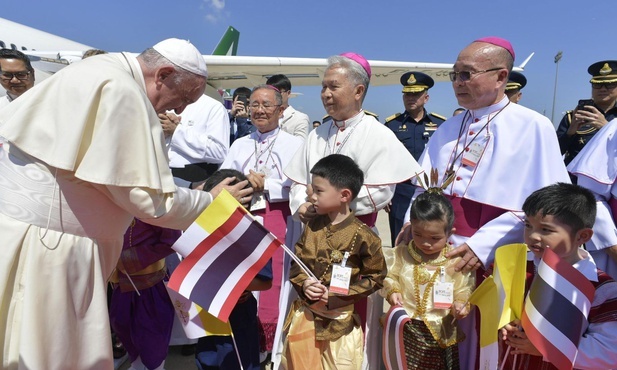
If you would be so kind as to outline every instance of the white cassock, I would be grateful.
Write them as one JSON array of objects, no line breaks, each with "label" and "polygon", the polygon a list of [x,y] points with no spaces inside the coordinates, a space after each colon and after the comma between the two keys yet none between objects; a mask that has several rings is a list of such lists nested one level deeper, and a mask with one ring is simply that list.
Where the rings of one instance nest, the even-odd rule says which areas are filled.
[{"label": "white cassock", "polygon": [[163,227],[185,229],[212,200],[206,192],[176,189],[169,168],[159,119],[146,95],[143,74],[136,58],[128,54],[109,54],[87,59],[69,66],[27,92],[0,112],[0,135],[8,140],[0,152],[0,313],[0,341],[2,368],[19,369],[90,369],[113,368],[113,362],[106,294],[107,280],[115,267],[123,244],[123,236],[133,217]]},{"label": "white cassock", "polygon": [[586,188],[593,192],[597,200],[597,214],[593,229],[594,233],[590,241],[584,245],[595,261],[598,268],[610,275],[613,279],[617,279],[617,263],[608,255],[604,249],[612,246],[617,245],[617,228],[615,224],[615,211],[617,211],[617,138],[615,134],[617,130],[617,119],[611,121],[598,132],[585,146],[581,151],[571,162],[568,166],[568,171],[577,176],[577,184]]},{"label": "white cassock", "polygon": [[[454,172],[454,180],[444,191],[445,195],[450,196],[455,210],[454,226],[458,230],[450,237],[455,247],[467,243],[485,267],[493,261],[495,248],[506,244],[523,242],[523,219],[522,206],[525,200],[533,191],[557,182],[571,182],[562,159],[554,127],[547,118],[523,106],[509,102],[505,95],[498,103],[451,117],[436,130],[420,158],[420,163],[426,172],[435,167],[439,171],[440,179],[444,179],[446,171],[450,169]],[[468,339],[460,344],[461,368],[475,368],[475,351],[473,314],[459,322]],[[413,198],[423,191],[419,188]],[[410,218],[408,209],[406,219]]]},{"label": "white cassock", "polygon": [[[297,213],[299,206],[306,202],[306,188],[311,182],[310,170],[318,160],[331,154],[340,154],[347,155],[355,161],[364,173],[364,183],[357,197],[351,204],[351,208],[359,216],[375,213],[387,206],[393,196],[396,184],[408,180],[423,171],[411,154],[396,137],[392,131],[379,122],[375,118],[360,111],[357,115],[345,121],[336,122],[333,120],[314,129],[309,135],[303,148],[297,152],[291,162],[285,169],[286,175],[294,181],[290,194],[290,206],[293,214]],[[377,294],[373,294],[368,297],[367,308],[367,324],[365,330],[366,342],[363,369],[377,369],[382,365],[381,354],[381,334],[373,334],[373,330],[379,332],[378,321],[383,312],[383,299]]]},{"label": "white cassock", "polygon": [[337,122],[331,121],[318,127],[310,133],[302,149],[296,153],[290,164],[285,169],[285,173],[293,182],[290,195],[290,205],[293,213],[297,212],[299,206],[306,202],[306,186],[311,183],[311,176],[310,171],[317,161],[328,155],[337,153],[349,156],[357,163],[364,173],[364,184],[357,197],[352,203],[351,207],[357,215],[364,215],[376,212],[385,207],[389,202],[393,195],[395,184],[408,180],[423,171],[411,155],[390,130],[371,116],[362,111],[347,121]]}]

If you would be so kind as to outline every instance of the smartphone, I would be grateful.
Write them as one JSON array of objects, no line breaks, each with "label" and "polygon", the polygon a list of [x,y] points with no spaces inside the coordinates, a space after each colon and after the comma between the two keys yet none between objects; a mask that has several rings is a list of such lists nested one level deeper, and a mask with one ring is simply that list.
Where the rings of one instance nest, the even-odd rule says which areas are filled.
[{"label": "smartphone", "polygon": [[577,108],[575,109],[580,110],[585,110],[584,106],[594,106],[595,108],[595,104],[593,100],[594,99],[582,99],[578,101]]},{"label": "smartphone", "polygon": [[247,104],[248,106],[248,97],[244,95],[238,95],[237,100],[242,102],[246,108]]}]

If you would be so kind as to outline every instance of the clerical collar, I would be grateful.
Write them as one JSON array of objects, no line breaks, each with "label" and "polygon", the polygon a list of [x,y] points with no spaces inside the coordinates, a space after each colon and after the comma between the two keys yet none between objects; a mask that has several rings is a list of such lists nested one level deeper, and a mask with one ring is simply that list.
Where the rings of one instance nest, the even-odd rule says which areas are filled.
[{"label": "clerical collar", "polygon": [[338,129],[342,131],[352,126],[361,121],[361,120],[364,116],[364,114],[363,110],[360,110],[356,115],[347,120],[339,121],[337,121],[333,120],[333,125],[337,127]]},{"label": "clerical collar", "polygon": [[473,110],[469,110],[470,114],[471,114],[472,122],[478,120],[479,120],[483,117],[499,111],[505,107],[509,102],[508,98],[505,94],[500,101],[495,104],[485,107]]},{"label": "clerical collar", "polygon": [[278,127],[273,130],[264,133],[258,132],[260,131],[255,131],[255,137],[257,141],[265,141],[275,136],[279,133],[280,129],[279,127]]}]

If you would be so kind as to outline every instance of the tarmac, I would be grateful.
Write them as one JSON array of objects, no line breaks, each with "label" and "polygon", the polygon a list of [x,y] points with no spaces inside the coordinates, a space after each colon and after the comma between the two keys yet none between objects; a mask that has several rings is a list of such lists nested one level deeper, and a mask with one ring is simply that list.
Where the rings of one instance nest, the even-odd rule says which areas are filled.
[{"label": "tarmac", "polygon": [[[167,358],[166,357],[165,368],[167,370],[178,370],[195,369],[197,368],[195,362],[194,355],[182,355],[182,346],[170,346]],[[379,235],[382,240],[382,247],[391,247],[390,232],[388,218],[388,214],[383,210],[378,213],[376,225]],[[117,369],[122,370],[128,370],[130,366],[130,362],[126,361]],[[387,310],[387,302],[384,305],[384,310]],[[269,367],[265,367],[264,369],[269,369]]]}]

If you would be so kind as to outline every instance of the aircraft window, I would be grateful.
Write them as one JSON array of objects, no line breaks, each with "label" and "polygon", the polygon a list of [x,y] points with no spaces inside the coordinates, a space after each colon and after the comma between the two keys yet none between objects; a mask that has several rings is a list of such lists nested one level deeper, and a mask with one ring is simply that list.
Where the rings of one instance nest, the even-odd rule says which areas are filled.
[{"label": "aircraft window", "polygon": [[11,49],[16,50],[17,50],[17,48],[15,44],[11,44]]},{"label": "aircraft window", "polygon": [[0,48],[6,48],[6,44],[2,41],[0,41]]}]

